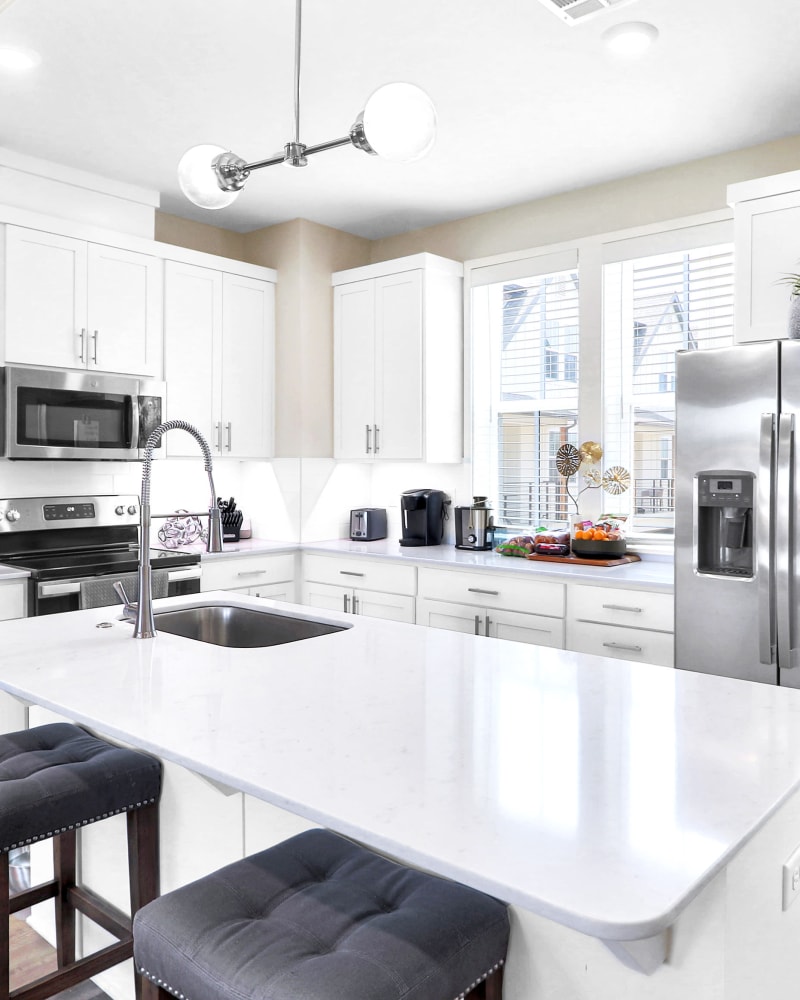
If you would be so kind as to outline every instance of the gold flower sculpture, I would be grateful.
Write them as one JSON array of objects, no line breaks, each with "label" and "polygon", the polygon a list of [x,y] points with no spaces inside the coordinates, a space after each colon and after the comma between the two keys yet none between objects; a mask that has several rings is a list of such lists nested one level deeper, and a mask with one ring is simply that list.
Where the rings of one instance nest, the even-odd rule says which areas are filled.
[{"label": "gold flower sculpture", "polygon": [[[595,467],[603,455],[603,448],[598,442],[586,441],[577,448],[571,444],[561,445],[556,454],[556,467],[560,475],[564,476],[566,493],[574,504],[577,512],[579,508],[578,497],[588,489],[602,488],[611,495],[618,495],[627,491],[630,485],[630,476],[628,470],[619,465],[612,466],[602,473]],[[589,466],[583,473],[585,484],[574,497],[569,490],[569,479],[585,466]]]}]

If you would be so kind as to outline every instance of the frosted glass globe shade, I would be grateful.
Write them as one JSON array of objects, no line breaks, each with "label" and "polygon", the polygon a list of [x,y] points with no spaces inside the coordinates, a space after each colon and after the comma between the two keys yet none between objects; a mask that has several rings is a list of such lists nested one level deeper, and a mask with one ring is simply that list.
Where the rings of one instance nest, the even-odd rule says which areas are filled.
[{"label": "frosted glass globe shade", "polygon": [[228,151],[222,147],[211,144],[201,144],[191,148],[183,155],[178,165],[178,180],[183,193],[193,204],[205,209],[221,209],[231,204],[237,197],[239,191],[226,191],[219,187],[216,173],[213,167],[213,162],[218,156]]},{"label": "frosted glass globe shade", "polygon": [[381,157],[396,163],[411,162],[425,156],[433,145],[436,135],[436,112],[433,103],[424,91],[412,84],[397,82],[382,86],[371,95],[364,108],[363,119],[364,134],[371,148]]}]

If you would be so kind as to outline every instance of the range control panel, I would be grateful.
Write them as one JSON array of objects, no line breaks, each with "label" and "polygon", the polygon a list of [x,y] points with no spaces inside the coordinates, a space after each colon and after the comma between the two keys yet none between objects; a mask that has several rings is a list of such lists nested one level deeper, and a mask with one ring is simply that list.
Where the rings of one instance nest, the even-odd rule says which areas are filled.
[{"label": "range control panel", "polygon": [[137,525],[139,518],[139,497],[134,495],[107,495],[103,496],[57,497],[36,497],[0,499],[0,532],[27,531],[88,526]]}]

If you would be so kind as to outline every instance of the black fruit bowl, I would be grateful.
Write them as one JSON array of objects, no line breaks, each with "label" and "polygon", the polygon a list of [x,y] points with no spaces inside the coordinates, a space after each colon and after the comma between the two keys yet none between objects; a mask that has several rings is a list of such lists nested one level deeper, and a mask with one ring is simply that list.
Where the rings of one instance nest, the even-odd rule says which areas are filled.
[{"label": "black fruit bowl", "polygon": [[626,552],[626,543],[625,539],[603,541],[572,538],[571,547],[573,554],[583,557],[592,558],[617,558],[623,556]]}]

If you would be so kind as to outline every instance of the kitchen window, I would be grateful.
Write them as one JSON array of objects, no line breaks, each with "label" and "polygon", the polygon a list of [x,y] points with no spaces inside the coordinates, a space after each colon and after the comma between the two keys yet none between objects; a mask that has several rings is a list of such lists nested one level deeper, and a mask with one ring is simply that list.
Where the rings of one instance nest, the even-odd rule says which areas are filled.
[{"label": "kitchen window", "polygon": [[492,267],[481,275],[482,283],[473,287],[472,298],[475,411],[481,413],[473,427],[474,492],[492,497],[496,522],[518,527],[565,521],[569,514],[569,497],[556,468],[556,453],[563,444],[578,441],[578,391],[579,301],[577,255],[573,253],[569,259],[544,257],[521,268],[518,276],[501,277]]},{"label": "kitchen window", "polygon": [[591,517],[605,511],[628,515],[629,535],[671,540],[674,515],[674,470],[675,352],[732,344],[733,300],[732,222],[717,212],[713,218],[578,241],[575,246],[467,264],[471,370],[473,492],[491,498],[497,523],[520,531],[566,524],[576,510],[572,497],[586,482],[575,477],[567,485],[555,466],[558,447],[593,439],[603,443],[602,469],[621,464],[630,472],[631,490],[615,497],[589,489],[580,500],[580,514]]}]

